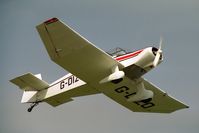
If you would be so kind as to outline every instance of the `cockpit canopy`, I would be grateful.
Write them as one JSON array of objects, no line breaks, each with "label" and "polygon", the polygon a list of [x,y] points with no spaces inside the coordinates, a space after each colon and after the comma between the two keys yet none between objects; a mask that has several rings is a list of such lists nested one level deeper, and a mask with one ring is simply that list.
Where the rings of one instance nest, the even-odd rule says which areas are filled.
[{"label": "cockpit canopy", "polygon": [[117,48],[112,49],[106,53],[113,57],[117,57],[128,53],[127,51],[119,47],[115,47]]}]

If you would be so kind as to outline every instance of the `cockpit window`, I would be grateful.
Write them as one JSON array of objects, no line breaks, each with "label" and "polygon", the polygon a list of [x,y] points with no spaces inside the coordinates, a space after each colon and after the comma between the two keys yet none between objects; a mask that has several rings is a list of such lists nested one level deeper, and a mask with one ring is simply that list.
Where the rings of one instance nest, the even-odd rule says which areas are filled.
[{"label": "cockpit window", "polygon": [[117,48],[111,50],[107,52],[108,54],[114,57],[117,57],[123,55],[127,53],[127,51],[121,48],[117,47]]}]

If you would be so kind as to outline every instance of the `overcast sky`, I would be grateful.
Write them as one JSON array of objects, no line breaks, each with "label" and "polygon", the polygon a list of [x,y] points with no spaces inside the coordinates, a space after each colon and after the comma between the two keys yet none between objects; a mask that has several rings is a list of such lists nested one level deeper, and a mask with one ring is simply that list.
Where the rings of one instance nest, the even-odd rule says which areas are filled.
[{"label": "overcast sky", "polygon": [[[55,0],[1,0],[0,5],[0,67],[0,133],[57,133],[61,132],[74,133],[130,133],[198,133],[199,129],[199,95],[198,78],[199,74],[198,70],[199,66],[198,52],[199,48],[199,0]],[[178,111],[171,114],[160,114],[138,113],[132,112],[113,101],[103,95],[90,96],[78,98],[74,101],[55,108],[43,103],[38,106],[30,113],[26,112],[29,105],[20,103],[22,91],[8,81],[13,78],[28,72],[36,73],[42,73],[43,79],[50,83],[67,73],[67,72],[51,61],[36,31],[35,26],[52,17],[57,17],[72,27],[81,34],[100,48],[107,51],[116,47],[121,47],[125,49],[134,51],[149,46],[158,46],[160,36],[163,36],[164,40],[163,53],[164,51],[164,61],[158,68],[143,76],[176,98],[188,104],[191,108]]]}]

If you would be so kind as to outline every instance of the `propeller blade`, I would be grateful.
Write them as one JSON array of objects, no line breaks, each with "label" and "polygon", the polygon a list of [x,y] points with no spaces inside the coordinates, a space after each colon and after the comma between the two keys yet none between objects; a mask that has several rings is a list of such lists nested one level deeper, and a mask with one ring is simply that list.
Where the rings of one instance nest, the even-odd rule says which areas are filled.
[{"label": "propeller blade", "polygon": [[153,65],[155,68],[158,64],[160,59],[160,53],[158,51],[154,60]]},{"label": "propeller blade", "polygon": [[162,53],[161,47],[162,49],[162,41],[163,43],[162,39],[163,41],[162,37],[160,37],[159,48],[156,54],[156,56],[154,60],[153,65],[155,68],[158,64]]},{"label": "propeller blade", "polygon": [[162,49],[162,45],[163,39],[164,38],[160,37],[159,48],[160,51]]}]

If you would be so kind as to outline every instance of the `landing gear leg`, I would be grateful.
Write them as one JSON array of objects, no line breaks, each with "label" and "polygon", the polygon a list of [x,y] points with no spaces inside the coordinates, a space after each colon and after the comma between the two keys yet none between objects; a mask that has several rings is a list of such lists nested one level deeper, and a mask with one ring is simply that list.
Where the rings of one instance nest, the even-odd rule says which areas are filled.
[{"label": "landing gear leg", "polygon": [[136,95],[134,95],[127,100],[130,102],[140,102],[140,101],[144,102],[148,102],[152,100],[154,94],[153,91],[146,89],[145,88],[143,81],[139,81],[138,79],[136,86],[137,91],[136,89]]},{"label": "landing gear leg", "polygon": [[36,103],[32,103],[28,109],[28,110],[26,111],[31,112],[33,108],[39,104],[39,102],[34,102]]}]

